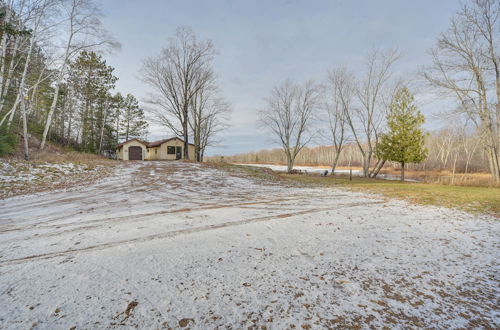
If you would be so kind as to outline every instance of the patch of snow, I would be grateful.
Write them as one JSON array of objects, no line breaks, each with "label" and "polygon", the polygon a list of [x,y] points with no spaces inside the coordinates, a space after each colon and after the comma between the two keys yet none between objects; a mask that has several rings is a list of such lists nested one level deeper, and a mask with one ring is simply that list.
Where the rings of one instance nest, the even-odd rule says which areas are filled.
[{"label": "patch of snow", "polygon": [[100,170],[100,165],[93,169],[90,169],[85,165],[69,163],[36,163],[20,161],[10,161],[0,160],[0,185],[6,187],[10,186],[11,187],[22,186],[34,182],[58,182],[65,179],[65,177],[69,175],[82,173],[94,170]]}]

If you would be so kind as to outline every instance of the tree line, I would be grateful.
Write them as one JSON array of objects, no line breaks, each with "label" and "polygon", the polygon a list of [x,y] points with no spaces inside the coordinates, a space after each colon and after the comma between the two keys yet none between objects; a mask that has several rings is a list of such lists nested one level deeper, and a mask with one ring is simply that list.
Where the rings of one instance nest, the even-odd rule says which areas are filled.
[{"label": "tree line", "polygon": [[[423,163],[429,154],[429,149],[435,147],[429,142],[425,143],[426,135],[422,128],[424,117],[417,107],[410,86],[410,79],[396,77],[394,65],[402,58],[397,50],[374,50],[366,56],[362,73],[357,75],[347,66],[335,68],[329,72],[323,82],[313,82],[295,83],[288,80],[273,88],[260,115],[260,122],[275,138],[275,142],[281,146],[282,157],[289,171],[302,151],[309,142],[314,141],[330,145],[334,155],[331,161],[332,175],[347,146],[355,146],[357,157],[365,177],[376,177],[386,161],[399,162],[404,180],[404,168],[410,163]],[[455,153],[454,165],[464,155],[459,155],[457,149],[466,152],[467,169],[478,149],[482,152],[481,159],[486,159],[488,169],[494,182],[500,182],[500,61],[499,55],[500,5],[499,0],[475,0],[465,4],[453,18],[449,29],[440,35],[434,48],[430,50],[432,64],[419,72],[419,77],[430,92],[453,103],[454,107],[445,115],[457,122],[467,133],[461,135],[459,139],[470,141],[478,139],[472,148],[468,143],[454,141],[448,146],[436,146],[448,149],[444,151],[439,150],[440,158]]]},{"label": "tree line", "polygon": [[92,0],[9,0],[0,2],[0,154],[10,153],[15,147],[20,134],[23,138],[25,159],[29,158],[29,138],[32,133],[40,137],[39,149],[44,149],[49,139],[82,151],[104,154],[110,154],[119,139],[145,135],[147,127],[144,112],[139,106],[137,99],[131,94],[124,96],[113,91],[118,78],[113,73],[114,69],[107,65],[102,53],[117,49],[121,46],[109,34],[102,24],[100,10]]},{"label": "tree line", "polygon": [[[455,125],[449,125],[448,127],[427,132],[425,138],[424,147],[427,151],[427,156],[425,160],[419,163],[406,164],[406,168],[419,171],[448,171],[464,174],[489,171],[487,158],[480,145],[480,137],[469,130]],[[337,167],[345,168],[362,166],[363,160],[362,155],[355,143],[347,142],[343,148],[341,154],[337,153],[333,145],[306,146],[300,151],[295,160],[295,164],[310,166],[330,166],[336,161]],[[286,164],[286,158],[281,148],[274,148],[222,157],[226,162],[256,164],[262,163],[271,164]],[[209,160],[219,161],[222,156],[213,156]],[[391,161],[384,166],[400,167]]]}]

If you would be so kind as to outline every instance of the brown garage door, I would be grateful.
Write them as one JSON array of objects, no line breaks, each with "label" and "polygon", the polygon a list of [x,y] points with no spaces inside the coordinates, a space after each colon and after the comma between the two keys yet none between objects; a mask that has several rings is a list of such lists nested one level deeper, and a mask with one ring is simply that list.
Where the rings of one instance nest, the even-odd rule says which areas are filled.
[{"label": "brown garage door", "polygon": [[132,146],[130,147],[129,148],[129,160],[142,160],[142,147]]}]

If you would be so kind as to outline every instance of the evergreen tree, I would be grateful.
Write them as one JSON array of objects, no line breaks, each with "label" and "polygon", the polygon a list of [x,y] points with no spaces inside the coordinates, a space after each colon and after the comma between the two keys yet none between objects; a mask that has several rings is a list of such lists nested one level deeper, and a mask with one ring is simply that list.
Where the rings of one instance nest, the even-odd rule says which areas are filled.
[{"label": "evergreen tree", "polygon": [[123,106],[121,124],[121,136],[126,140],[135,137],[140,137],[144,135],[148,126],[148,125],[145,119],[144,111],[139,106],[137,99],[131,94],[127,94],[123,101]]},{"label": "evergreen tree", "polygon": [[389,132],[381,136],[377,150],[377,158],[401,163],[401,180],[404,181],[404,172],[405,164],[410,163],[419,163],[425,160],[428,152],[424,146],[424,139],[425,135],[421,127],[424,122],[424,116],[417,108],[414,103],[414,98],[408,89],[404,87],[398,90],[393,97],[387,119],[387,123],[389,128]]},{"label": "evergreen tree", "polygon": [[80,112],[81,122],[81,134],[77,140],[81,140],[81,146],[84,151],[93,152],[101,152],[104,135],[106,129],[110,129],[109,122],[112,116],[112,110],[109,105],[111,96],[108,91],[112,90],[117,79],[113,74],[113,68],[107,65],[105,60],[99,55],[94,52],[82,51],[74,63],[71,63],[70,68],[71,73],[69,82],[81,104]]},{"label": "evergreen tree", "polygon": [[124,107],[124,98],[120,92],[117,92],[111,99],[111,103],[110,105],[113,110],[113,116],[112,118],[114,127],[113,132],[114,130],[114,145],[118,144],[120,139]]}]

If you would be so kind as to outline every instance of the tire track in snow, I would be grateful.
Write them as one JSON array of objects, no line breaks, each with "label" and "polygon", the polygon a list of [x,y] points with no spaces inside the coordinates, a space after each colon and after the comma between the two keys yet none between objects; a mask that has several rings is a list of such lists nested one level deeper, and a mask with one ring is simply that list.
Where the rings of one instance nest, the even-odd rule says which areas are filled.
[{"label": "tire track in snow", "polygon": [[[60,233],[75,231],[79,229],[94,228],[107,225],[112,224],[116,221],[130,220],[131,219],[135,221],[145,221],[148,219],[141,219],[148,217],[167,214],[186,213],[207,210],[227,208],[251,206],[254,205],[264,205],[282,202],[298,201],[302,201],[308,196],[303,196],[299,198],[279,198],[271,200],[258,200],[221,205],[220,203],[211,203],[195,207],[186,207],[178,209],[135,214],[115,217],[108,217],[81,221],[75,222],[49,225],[48,223],[59,221],[68,218],[67,216],[53,219],[27,226],[12,227],[4,229],[0,229],[0,235],[17,231],[23,231],[33,229],[48,229],[52,228],[57,229],[68,227],[77,226],[77,228],[51,234],[53,235],[38,235],[34,237],[54,236]],[[330,199],[333,197],[344,197],[349,195],[342,194],[337,195],[320,197],[316,196],[310,196],[318,199]],[[81,213],[77,213],[73,215],[78,215]],[[90,225],[95,223],[99,225]]]},{"label": "tire track in snow", "polygon": [[175,237],[184,234],[190,234],[242,225],[287,218],[297,216],[335,210],[345,208],[378,204],[387,203],[384,201],[375,201],[373,202],[361,202],[346,204],[341,204],[334,207],[330,207],[310,209],[289,213],[283,213],[275,215],[258,217],[236,221],[227,222],[191,228],[172,231],[168,232],[112,242],[89,246],[78,249],[70,249],[58,252],[45,253],[7,260],[0,262],[0,267],[17,264],[25,262],[55,258],[69,255],[81,252],[89,252],[111,248],[126,244],[135,243],[141,243],[150,241]]}]

